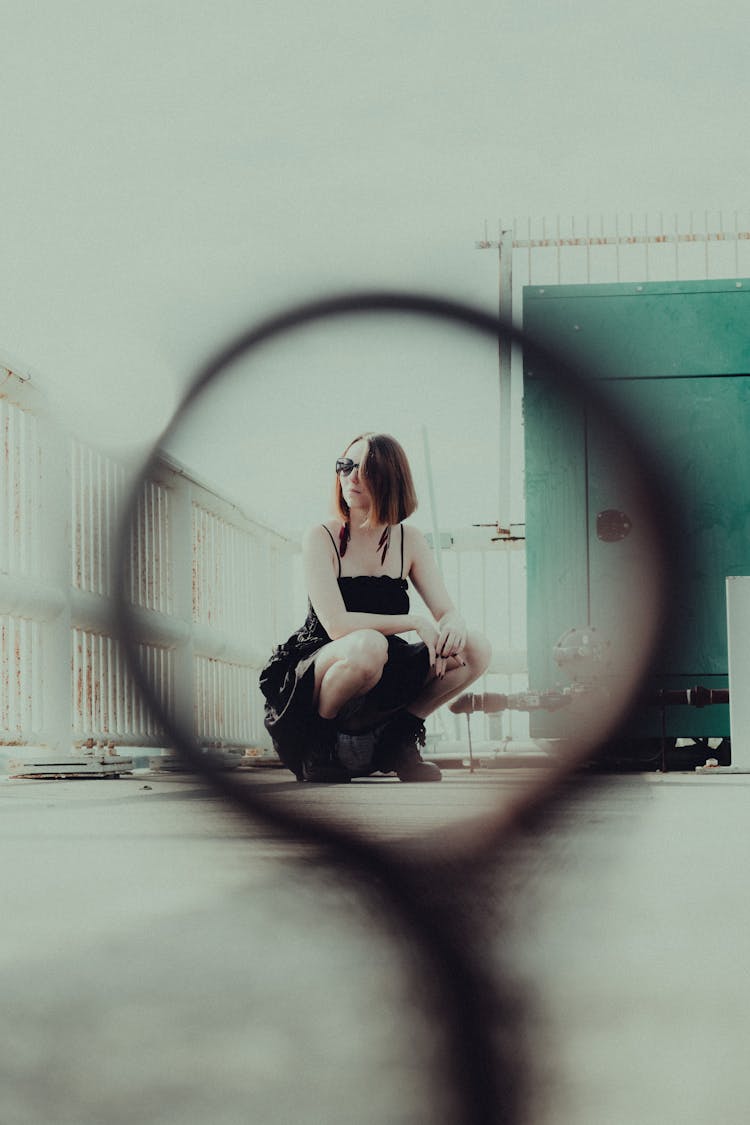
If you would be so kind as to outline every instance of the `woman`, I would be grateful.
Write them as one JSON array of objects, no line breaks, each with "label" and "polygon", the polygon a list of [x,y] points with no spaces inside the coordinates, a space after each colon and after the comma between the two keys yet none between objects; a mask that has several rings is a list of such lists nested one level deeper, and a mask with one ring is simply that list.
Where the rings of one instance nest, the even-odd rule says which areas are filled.
[{"label": "woman", "polygon": [[[335,496],[336,519],[309,529],[303,541],[303,560],[310,608],[304,626],[276,651],[259,678],[266,701],[266,723],[281,761],[302,781],[332,782],[349,781],[352,775],[395,771],[402,781],[438,781],[442,776],[437,766],[422,760],[419,748],[425,744],[424,719],[487,670],[491,649],[483,637],[470,633],[451,600],[424,537],[404,521],[416,510],[417,502],[409,464],[401,445],[389,435],[365,433],[352,440],[336,463]],[[409,612],[408,578],[432,614],[432,619]],[[419,643],[407,643],[400,634],[417,633]]]}]

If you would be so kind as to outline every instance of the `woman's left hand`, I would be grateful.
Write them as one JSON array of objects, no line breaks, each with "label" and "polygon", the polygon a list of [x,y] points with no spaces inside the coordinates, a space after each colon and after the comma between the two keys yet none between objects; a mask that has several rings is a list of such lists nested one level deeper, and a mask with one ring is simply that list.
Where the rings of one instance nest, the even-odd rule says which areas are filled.
[{"label": "woman's left hand", "polygon": [[451,656],[460,655],[467,643],[467,628],[463,619],[457,611],[451,610],[443,615],[438,622],[438,636],[435,647],[437,656],[446,658]]}]

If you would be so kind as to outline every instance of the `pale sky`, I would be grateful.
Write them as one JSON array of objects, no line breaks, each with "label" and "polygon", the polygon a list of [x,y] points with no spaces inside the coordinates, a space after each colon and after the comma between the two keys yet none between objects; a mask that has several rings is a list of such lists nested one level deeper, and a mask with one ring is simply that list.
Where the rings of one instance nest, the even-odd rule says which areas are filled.
[{"label": "pale sky", "polygon": [[[191,373],[231,334],[291,300],[362,287],[417,288],[496,308],[497,256],[474,248],[487,220],[492,238],[500,218],[744,208],[750,176],[746,129],[750,12],[746,0],[613,3],[606,0],[474,0],[472,4],[285,0],[276,3],[112,0],[4,0],[0,7],[0,151],[2,155],[0,354],[44,386],[64,420],[113,447],[156,438]],[[422,424],[430,434],[441,524],[495,518],[497,397],[494,358],[476,345],[461,354],[440,330],[364,336],[332,325],[325,341],[284,345],[263,370],[239,378],[221,413],[218,398],[177,442],[179,456],[224,487],[251,513],[279,513],[278,526],[292,530],[324,513],[330,458],[360,428],[385,428],[403,439],[420,474]],[[279,448],[294,461],[296,477],[280,471]]]}]

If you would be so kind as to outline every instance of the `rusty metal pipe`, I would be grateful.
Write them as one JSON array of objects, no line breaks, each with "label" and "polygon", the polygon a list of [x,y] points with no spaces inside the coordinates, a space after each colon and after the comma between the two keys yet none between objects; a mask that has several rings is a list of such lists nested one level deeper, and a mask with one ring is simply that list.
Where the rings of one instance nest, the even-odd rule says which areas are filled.
[{"label": "rusty metal pipe", "polygon": [[[464,693],[448,706],[453,714],[469,714],[474,712],[497,713],[509,710],[527,712],[541,710],[554,711],[569,704],[573,699],[570,691],[550,690],[543,692],[528,691],[514,694],[490,693]],[[729,703],[729,689],[711,689],[699,684],[691,688],[679,690],[658,689],[644,696],[641,702],[647,706],[690,706],[698,708]]]},{"label": "rusty metal pipe", "polygon": [[680,690],[668,690],[660,689],[647,696],[644,701],[647,705],[663,707],[685,705],[700,708],[711,705],[729,704],[729,689],[711,689],[701,685],[697,685],[691,688]]},{"label": "rusty metal pipe", "polygon": [[557,710],[571,702],[572,695],[553,690],[545,692],[537,692],[531,691],[513,694],[491,693],[464,693],[449,705],[450,711],[455,714],[468,714],[473,712],[496,713],[508,710],[520,711]]}]

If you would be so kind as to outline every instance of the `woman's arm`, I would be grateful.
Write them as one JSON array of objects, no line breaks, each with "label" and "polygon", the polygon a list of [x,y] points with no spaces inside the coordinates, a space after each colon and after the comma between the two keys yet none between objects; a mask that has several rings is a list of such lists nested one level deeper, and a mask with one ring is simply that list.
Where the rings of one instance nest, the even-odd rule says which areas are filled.
[{"label": "woman's arm", "polygon": [[467,629],[464,621],[451,599],[427,541],[417,529],[405,526],[407,554],[409,561],[409,576],[415,588],[438,624],[437,655],[457,655],[466,647]]},{"label": "woman's arm", "polygon": [[314,610],[327,634],[335,640],[359,629],[373,629],[387,636],[416,630],[431,650],[432,662],[434,662],[434,644],[437,637],[437,629],[425,618],[416,614],[386,615],[347,611],[336,578],[337,560],[331,539],[322,526],[318,525],[307,531],[302,543],[304,572],[309,596]]}]

